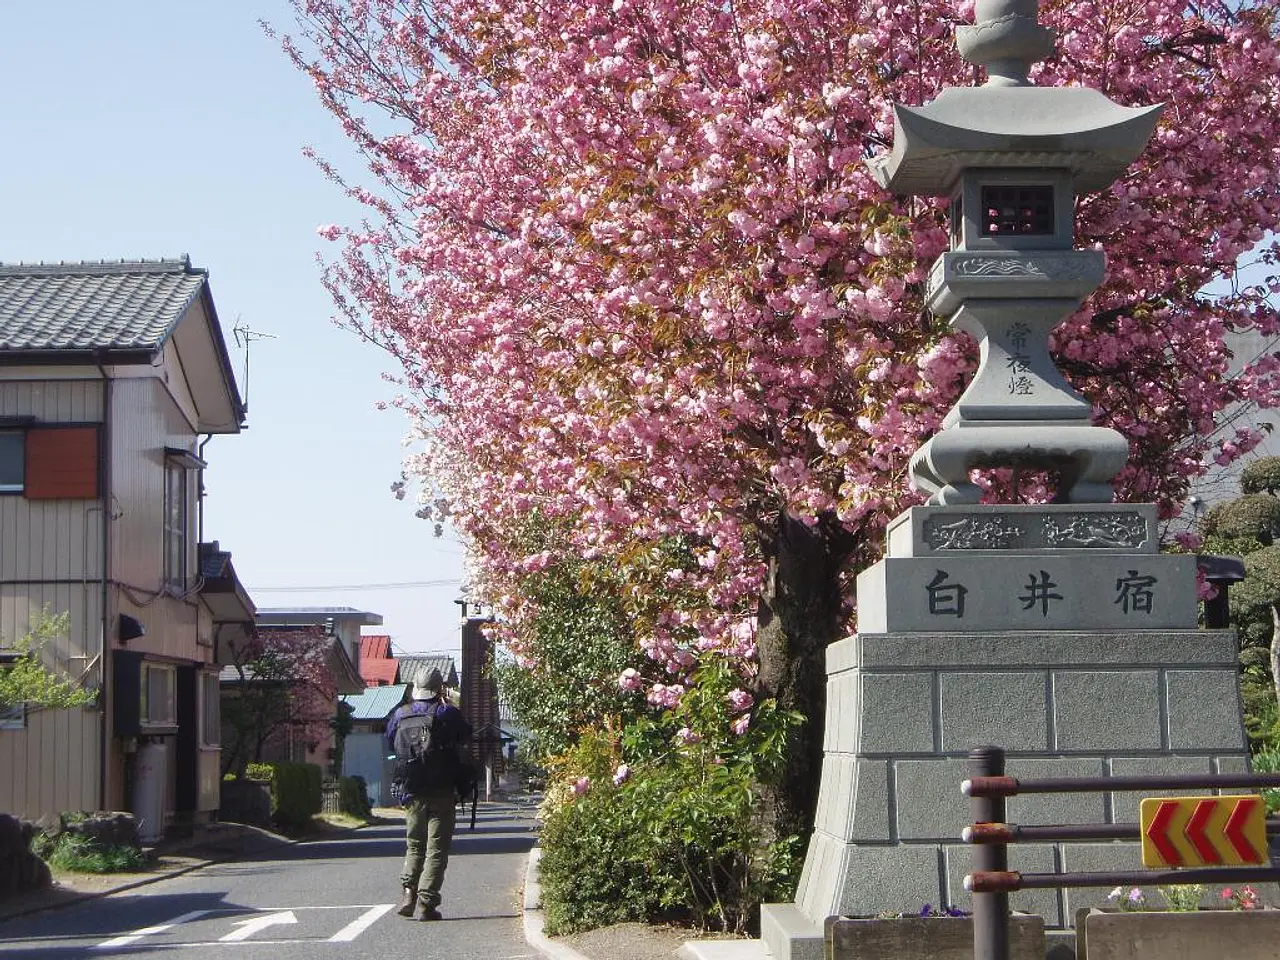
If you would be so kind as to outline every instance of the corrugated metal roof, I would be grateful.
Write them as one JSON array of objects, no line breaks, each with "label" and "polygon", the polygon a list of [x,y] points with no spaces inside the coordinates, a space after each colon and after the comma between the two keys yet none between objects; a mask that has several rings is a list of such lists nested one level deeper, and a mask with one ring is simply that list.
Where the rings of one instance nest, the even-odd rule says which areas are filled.
[{"label": "corrugated metal roof", "polygon": [[411,685],[420,677],[425,678],[433,668],[439,669],[447,687],[456,689],[458,685],[458,677],[454,660],[450,655],[402,655],[398,658],[400,680]]},{"label": "corrugated metal roof", "polygon": [[154,349],[161,345],[207,282],[207,273],[183,260],[71,262],[52,264],[0,264],[0,351],[37,351],[108,349]]},{"label": "corrugated metal roof", "polygon": [[353,708],[352,720],[383,721],[406,699],[409,687],[403,684],[368,688],[362,694],[341,696],[341,700]]}]

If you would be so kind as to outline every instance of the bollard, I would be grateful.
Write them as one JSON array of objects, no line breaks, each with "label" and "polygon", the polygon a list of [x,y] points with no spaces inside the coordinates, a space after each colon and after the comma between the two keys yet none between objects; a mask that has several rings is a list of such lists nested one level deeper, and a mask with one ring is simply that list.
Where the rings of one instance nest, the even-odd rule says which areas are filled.
[{"label": "bollard", "polygon": [[[1007,892],[972,892],[974,960],[1009,960],[1009,913]],[[970,777],[1004,776],[1005,752],[993,745],[972,749],[969,754]],[[985,843],[974,846],[973,859],[975,871],[1008,871],[1007,846],[1003,843]],[[974,824],[1005,823],[1005,797],[971,797],[971,808]]]}]

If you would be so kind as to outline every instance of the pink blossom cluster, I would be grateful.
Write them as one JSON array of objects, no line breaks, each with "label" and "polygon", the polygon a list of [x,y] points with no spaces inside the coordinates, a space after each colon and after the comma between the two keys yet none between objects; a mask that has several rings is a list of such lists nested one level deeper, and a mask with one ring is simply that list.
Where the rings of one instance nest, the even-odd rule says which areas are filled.
[{"label": "pink blossom cluster", "polygon": [[[370,210],[369,223],[320,230],[342,247],[326,278],[344,321],[397,356],[420,445],[407,470],[474,548],[475,588],[499,601],[518,657],[522,622],[535,610],[520,583],[567,555],[635,570],[644,655],[663,680],[645,680],[651,704],[674,706],[691,666],[710,651],[755,659],[755,612],[768,571],[759,536],[784,512],[812,525],[831,520],[862,545],[854,560],[873,558],[887,520],[916,498],[903,482],[905,464],[957,398],[976,364],[976,344],[922,310],[928,265],[947,245],[944,204],[891,197],[877,187],[863,159],[890,146],[893,103],[919,104],[974,77],[955,51],[953,28],[973,15],[970,0],[869,4],[816,0],[723,3],[716,0],[563,0],[534,7],[525,0],[444,0],[421,6],[390,0],[297,0],[302,32],[285,46],[366,157],[376,191],[328,172]],[[1121,499],[1154,501],[1171,516],[1207,462],[1231,463],[1259,439],[1249,431],[1218,437],[1223,415],[1237,404],[1280,404],[1280,363],[1272,355],[1234,366],[1224,338],[1234,331],[1280,332],[1280,316],[1257,290],[1208,301],[1199,292],[1268,238],[1280,222],[1280,45],[1273,30],[1278,0],[1192,7],[1179,0],[1044,0],[1040,19],[1059,32],[1059,55],[1034,69],[1039,84],[1094,86],[1122,104],[1167,104],[1150,148],[1112,187],[1078,199],[1077,245],[1100,245],[1109,259],[1104,285],[1055,331],[1051,345],[1067,377],[1093,403],[1095,420],[1129,437],[1132,456],[1118,483]],[[691,545],[691,559],[648,574],[644,556],[676,537]],[[565,533],[550,545],[516,535],[534,515]],[[998,472],[982,479],[995,497],[1010,481]],[[639,669],[618,679],[622,691],[641,689]],[[1034,477],[1022,492],[1049,495]]]}]

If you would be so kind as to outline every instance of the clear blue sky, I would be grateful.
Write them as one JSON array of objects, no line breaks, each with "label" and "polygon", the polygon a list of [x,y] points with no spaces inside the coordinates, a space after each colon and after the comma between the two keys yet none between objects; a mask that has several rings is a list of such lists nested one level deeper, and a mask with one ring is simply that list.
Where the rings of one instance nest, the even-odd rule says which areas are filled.
[{"label": "clear blue sky", "polygon": [[[399,475],[407,423],[399,412],[373,409],[396,392],[381,376],[396,369],[391,358],[331,324],[332,305],[319,280],[315,253],[334,249],[314,234],[317,224],[355,222],[361,214],[300,152],[308,144],[347,170],[359,163],[330,116],[321,109],[308,82],[262,32],[259,19],[287,28],[293,20],[286,0],[119,0],[6,3],[0,39],[0,89],[4,90],[0,140],[0,262],[189,256],[206,270],[243,393],[244,358],[231,333],[238,321],[273,338],[253,342],[248,383],[249,429],[209,443],[204,536],[221,542],[259,606],[343,605],[382,613],[386,631],[406,650],[456,650],[463,549],[454,537],[434,538],[429,523],[414,518],[412,500],[394,501],[389,486]],[[418,588],[278,592],[268,588],[420,582],[451,581]]]}]

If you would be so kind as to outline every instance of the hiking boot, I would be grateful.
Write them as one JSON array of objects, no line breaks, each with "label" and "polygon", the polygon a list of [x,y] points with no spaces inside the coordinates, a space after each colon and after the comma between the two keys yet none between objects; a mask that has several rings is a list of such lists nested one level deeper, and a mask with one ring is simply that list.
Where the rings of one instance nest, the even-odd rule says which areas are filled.
[{"label": "hiking boot", "polygon": [[417,902],[416,891],[412,888],[408,886],[404,886],[402,900],[397,911],[399,915],[407,918],[412,917]]},{"label": "hiking boot", "polygon": [[418,902],[413,912],[412,917],[413,921],[437,921],[442,920],[442,915],[436,908],[427,906],[425,903]]}]

